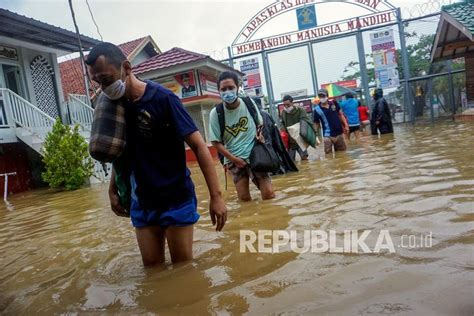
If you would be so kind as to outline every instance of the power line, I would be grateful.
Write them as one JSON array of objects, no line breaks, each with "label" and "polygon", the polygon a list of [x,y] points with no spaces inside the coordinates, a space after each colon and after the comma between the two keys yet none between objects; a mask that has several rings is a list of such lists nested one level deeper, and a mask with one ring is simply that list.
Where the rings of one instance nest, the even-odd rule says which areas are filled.
[{"label": "power line", "polygon": [[[86,92],[89,96],[89,90],[90,92],[89,85],[90,79],[85,65],[85,61],[84,57],[82,44],[81,40],[81,36],[79,30],[75,17],[75,14],[72,3],[72,0],[68,0],[69,5],[71,13],[77,36],[79,49],[81,63],[84,81],[86,89]],[[90,106],[90,102],[89,100],[89,104]]]},{"label": "power line", "polygon": [[91,16],[93,22],[96,28],[98,34],[99,34],[101,41],[103,41],[103,38],[99,30],[99,28],[96,22],[90,6],[88,0],[86,0],[86,3]]}]

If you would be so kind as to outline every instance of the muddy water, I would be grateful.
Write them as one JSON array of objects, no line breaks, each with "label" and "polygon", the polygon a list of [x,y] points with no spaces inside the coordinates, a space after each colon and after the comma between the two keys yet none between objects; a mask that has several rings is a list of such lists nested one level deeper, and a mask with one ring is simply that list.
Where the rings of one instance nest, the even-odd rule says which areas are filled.
[{"label": "muddy water", "polygon": [[[381,139],[366,137],[357,142],[353,141],[348,152],[321,161],[319,152],[312,152],[312,161],[299,164],[301,172],[274,178],[277,198],[269,202],[256,201],[244,204],[238,203],[231,189],[226,194],[230,219],[223,234],[214,232],[205,209],[208,203],[204,182],[198,168],[192,167],[199,198],[199,206],[202,217],[195,229],[194,261],[180,266],[143,270],[133,230],[128,220],[116,217],[109,211],[106,187],[98,186],[73,192],[37,191],[12,197],[15,211],[0,210],[0,314],[11,314],[119,313],[204,314],[319,314],[472,315],[474,311],[474,125],[446,123],[434,126],[418,126],[415,130],[403,127],[397,130],[395,137],[388,136]],[[309,252],[300,254],[284,250],[276,254],[239,253],[239,233],[240,229],[297,230],[337,230],[339,237],[344,230],[389,230],[397,252],[373,254],[314,253]],[[432,247],[408,249],[398,247],[403,234],[423,236],[432,232]],[[372,249],[376,236],[370,235],[366,240]],[[253,187],[253,197],[259,196]]]}]

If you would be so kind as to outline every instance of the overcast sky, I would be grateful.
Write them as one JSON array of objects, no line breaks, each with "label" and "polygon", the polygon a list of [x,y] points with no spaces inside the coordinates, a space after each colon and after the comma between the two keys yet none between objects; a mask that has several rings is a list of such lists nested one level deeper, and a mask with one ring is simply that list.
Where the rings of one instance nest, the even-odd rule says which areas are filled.
[{"label": "overcast sky", "polygon": [[[245,24],[260,10],[275,1],[267,0],[254,1],[244,0],[199,1],[123,0],[88,0],[104,40],[118,44],[144,36],[151,35],[162,51],[177,47],[208,54],[218,59],[234,39]],[[0,7],[70,30],[74,30],[67,0],[0,0]],[[330,53],[320,52],[326,59],[316,58],[319,83],[337,80],[348,62],[358,57],[354,38],[348,38],[322,47],[335,51]],[[369,13],[355,6],[331,3],[317,5],[318,24],[335,21],[361,14]],[[298,61],[305,52],[296,52],[280,56],[274,55],[270,61],[273,66],[272,77],[286,77],[298,64],[302,71],[307,70],[307,63]],[[294,31],[298,26],[293,11],[277,17],[261,29],[259,35],[279,34],[283,32]],[[85,0],[73,0],[76,15],[81,33],[99,39],[99,35],[93,23]],[[303,86],[308,86],[308,71],[292,79],[287,83],[281,82],[282,87],[275,87],[275,95],[279,95],[281,90],[288,91],[299,89]],[[417,4],[427,2],[427,0],[392,0],[391,3],[402,8],[411,8]],[[328,66],[328,59],[333,61],[334,66]]]},{"label": "overcast sky", "polygon": [[[211,52],[217,50],[221,50],[231,44],[233,40],[247,21],[261,9],[275,1],[262,0],[258,1],[240,0],[202,1],[203,0],[185,1],[175,0],[171,1],[151,0],[88,0],[104,40],[116,43],[121,43],[150,34],[164,51],[177,46],[200,52]],[[0,0],[0,6],[20,14],[70,30],[74,30],[67,0]],[[85,0],[72,0],[81,33],[95,38],[99,37],[87,8]],[[345,17],[347,10],[327,10],[326,20],[338,20]],[[411,7],[417,3],[427,1],[409,0],[391,0],[394,5],[402,7]],[[288,27],[280,23],[278,28],[283,29],[293,28],[297,25],[288,21]],[[349,10],[354,10],[358,7],[349,6]],[[318,15],[318,20],[324,19]]]}]

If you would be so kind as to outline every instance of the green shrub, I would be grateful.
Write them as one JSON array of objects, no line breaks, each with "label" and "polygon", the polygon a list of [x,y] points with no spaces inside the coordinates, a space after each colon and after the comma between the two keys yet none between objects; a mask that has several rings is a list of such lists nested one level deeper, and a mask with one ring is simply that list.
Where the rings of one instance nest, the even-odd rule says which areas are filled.
[{"label": "green shrub", "polygon": [[64,188],[68,190],[73,190],[81,187],[92,174],[93,167],[93,163],[88,151],[88,145],[84,138],[80,135],[78,125],[71,129],[68,125],[64,125],[58,117],[55,123],[52,130],[47,136],[43,146],[43,160],[46,170],[42,174],[43,180],[48,183],[51,188]]}]

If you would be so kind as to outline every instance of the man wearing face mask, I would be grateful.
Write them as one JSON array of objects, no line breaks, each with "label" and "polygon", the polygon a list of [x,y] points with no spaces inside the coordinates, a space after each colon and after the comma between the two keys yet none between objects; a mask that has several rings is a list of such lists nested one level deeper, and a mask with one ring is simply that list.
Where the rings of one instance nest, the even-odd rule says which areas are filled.
[{"label": "man wearing face mask", "polygon": [[[289,95],[285,95],[283,99],[284,108],[281,116],[283,126],[288,134],[288,127],[296,124],[301,122],[301,120],[308,119],[307,114],[304,109],[293,104],[293,98]],[[308,160],[308,155],[307,150],[302,150],[295,140],[289,137],[289,148],[288,152],[292,160],[295,161],[296,157],[296,151],[300,156],[302,160]]]},{"label": "man wearing face mask", "polygon": [[328,101],[328,91],[325,89],[319,89],[318,95],[320,102],[313,111],[314,122],[318,130],[322,124],[325,153],[328,154],[332,152],[333,146],[335,151],[346,151],[346,144],[342,133],[349,133],[349,128],[346,119],[338,104],[334,101]]},{"label": "man wearing face mask", "polygon": [[[251,170],[249,166],[249,158],[257,137],[261,137],[260,131],[263,123],[262,117],[255,103],[248,97],[238,98],[238,77],[235,73],[226,71],[219,76],[217,84],[223,103],[213,108],[210,114],[209,130],[210,140],[219,153],[224,156],[224,164],[228,170],[232,173],[234,182],[239,199],[243,201],[250,201],[249,180],[252,180],[261,192],[262,199],[270,199],[274,198],[274,194],[269,174],[265,173],[256,173]],[[220,129],[222,124],[224,130]]]},{"label": "man wearing face mask", "polygon": [[[210,153],[196,126],[176,95],[163,87],[151,81],[142,82],[134,76],[130,63],[118,47],[110,43],[100,43],[88,54],[86,63],[92,79],[100,84],[104,95],[125,107],[126,111],[127,150],[132,173],[130,177],[131,191],[130,217],[135,230],[144,265],[164,264],[165,258],[165,240],[167,242],[173,264],[192,259],[193,225],[199,218],[197,211],[197,200],[189,171],[186,166],[184,141],[194,151],[205,178],[210,194],[209,212],[213,223],[219,232],[226,222],[226,208],[220,190],[217,176]],[[121,217],[126,214],[120,202],[113,173],[108,191],[113,212]]]}]

